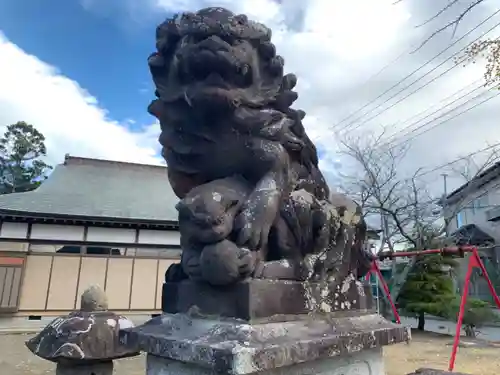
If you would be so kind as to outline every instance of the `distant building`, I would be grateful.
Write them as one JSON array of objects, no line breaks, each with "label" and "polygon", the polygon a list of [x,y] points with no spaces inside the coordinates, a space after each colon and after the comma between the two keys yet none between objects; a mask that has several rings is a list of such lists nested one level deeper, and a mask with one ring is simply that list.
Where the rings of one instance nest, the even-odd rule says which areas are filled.
[{"label": "distant building", "polygon": [[[444,216],[449,222],[446,233],[458,244],[470,244],[486,248],[480,252],[482,258],[490,275],[498,285],[499,278],[500,245],[500,162],[488,168],[473,179],[452,192],[442,200]],[[471,287],[470,294],[483,299],[490,299],[488,290],[483,278],[475,277]],[[459,277],[459,287],[463,289],[463,280],[466,270],[466,262],[462,262]]]},{"label": "distant building", "polygon": [[[91,284],[100,284],[107,292],[110,309],[129,314],[147,315],[159,313],[161,309],[161,293],[164,274],[169,265],[179,261],[181,252],[176,208],[177,198],[171,188],[167,176],[167,167],[67,156],[62,164],[57,165],[47,180],[35,191],[0,195],[0,317],[20,318],[59,315],[77,308],[80,294]],[[379,231],[369,227],[367,248],[379,239]]]},{"label": "distant building", "polygon": [[161,311],[161,293],[165,270],[171,264],[180,260],[180,245],[176,211],[174,206],[178,200],[168,182],[166,167],[127,163],[67,156],[64,162],[56,167],[47,180],[37,190],[0,196],[0,314],[12,316],[32,316],[55,315],[75,309],[79,303],[78,299],[85,288],[94,283],[100,284],[107,292],[110,309],[129,314],[153,314]]}]

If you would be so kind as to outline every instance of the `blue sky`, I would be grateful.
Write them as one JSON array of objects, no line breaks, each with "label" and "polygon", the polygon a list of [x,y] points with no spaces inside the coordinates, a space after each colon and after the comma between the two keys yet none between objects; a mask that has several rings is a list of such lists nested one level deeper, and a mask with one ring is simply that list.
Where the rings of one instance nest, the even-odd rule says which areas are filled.
[{"label": "blue sky", "polygon": [[61,73],[77,81],[97,98],[103,107],[109,110],[115,120],[133,119],[139,123],[151,122],[150,116],[145,112],[151,98],[152,87],[146,61],[148,54],[154,50],[154,34],[156,25],[167,16],[166,12],[155,14],[148,23],[138,24],[134,22],[127,33],[124,23],[117,22],[110,15],[87,11],[77,0],[54,0],[12,1],[8,0],[0,5],[0,27],[9,39],[27,52],[52,65],[58,67]]}]

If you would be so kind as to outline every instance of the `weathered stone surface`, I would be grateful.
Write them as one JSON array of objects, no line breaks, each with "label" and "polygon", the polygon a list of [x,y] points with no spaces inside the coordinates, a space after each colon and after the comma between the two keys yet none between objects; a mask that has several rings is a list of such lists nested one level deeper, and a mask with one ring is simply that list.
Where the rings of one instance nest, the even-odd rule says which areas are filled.
[{"label": "weathered stone surface", "polygon": [[186,313],[195,307],[201,315],[213,315],[227,317],[232,317],[249,321],[272,317],[273,320],[280,320],[279,315],[286,317],[290,315],[307,314],[313,312],[349,311],[356,310],[366,311],[372,308],[372,299],[370,287],[366,287],[352,277],[338,283],[298,282],[294,281],[249,279],[236,284],[224,287],[213,287],[205,283],[199,283],[188,280],[176,283],[165,283],[163,287],[163,311],[167,313]]},{"label": "weathered stone surface", "polygon": [[[309,362],[258,372],[258,375],[385,375],[383,361],[382,348],[377,348],[341,357],[327,358]],[[221,375],[221,373],[194,365],[187,364],[152,355],[147,355],[147,375]]]},{"label": "weathered stone surface", "polygon": [[113,375],[113,361],[97,363],[90,364],[78,365],[69,365],[58,363],[56,369],[56,375]]},{"label": "weathered stone surface", "polygon": [[26,342],[26,346],[36,355],[44,359],[69,365],[80,364],[86,364],[98,362],[107,362],[113,359],[138,355],[138,349],[125,347],[119,343],[118,334],[120,329],[129,328],[134,326],[132,322],[126,318],[107,311],[89,312],[77,311],[65,316],[57,318],[50,323],[36,336]]},{"label": "weathered stone surface", "polygon": [[291,108],[299,95],[294,91],[298,78],[292,74],[284,74],[284,59],[278,55],[271,41],[271,30],[264,25],[220,7],[209,7],[193,13],[189,12],[174,15],[158,26],[156,34],[156,51],[147,59],[158,97],[147,108],[160,121],[162,154],[168,165],[168,177],[174,191],[181,200],[178,205],[182,252],[181,265],[173,265],[167,273],[169,283],[187,278],[215,285],[229,285],[249,277],[324,282],[333,277],[341,279],[351,275],[358,279],[367,273],[373,259],[365,249],[366,226],[360,206],[344,195],[331,192],[319,168],[318,154],[302,123],[305,112]]},{"label": "weathered stone surface", "polygon": [[335,357],[340,357],[387,345],[410,340],[409,328],[394,324],[375,314],[369,314],[351,317],[342,316],[341,313],[295,316],[295,320],[257,324],[250,324],[235,319],[217,320],[194,318],[186,314],[166,314],[153,319],[141,326],[120,331],[120,340],[123,345],[137,347],[151,355],[202,367],[218,373],[239,375],[275,369],[300,363]]},{"label": "weathered stone surface", "polygon": [[108,310],[108,299],[104,291],[100,286],[96,285],[91,285],[82,293],[81,298],[80,310],[89,312],[98,311],[104,311]]},{"label": "weathered stone surface", "polygon": [[422,368],[417,370],[413,373],[407,375],[471,375],[469,374],[454,372],[450,372],[442,370],[430,369],[426,368]]}]

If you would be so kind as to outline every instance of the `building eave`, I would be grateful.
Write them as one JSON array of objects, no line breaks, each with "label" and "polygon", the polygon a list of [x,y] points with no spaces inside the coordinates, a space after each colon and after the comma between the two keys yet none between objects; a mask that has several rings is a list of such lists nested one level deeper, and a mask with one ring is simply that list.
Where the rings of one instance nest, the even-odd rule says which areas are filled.
[{"label": "building eave", "polygon": [[76,215],[56,214],[33,212],[0,209],[0,218],[4,219],[9,218],[18,221],[24,221],[28,222],[33,221],[45,221],[49,220],[54,221],[71,221],[86,224],[92,224],[96,223],[105,224],[135,226],[168,227],[174,229],[178,229],[178,221],[144,219],[109,217],[88,216],[80,215]]},{"label": "building eave", "polygon": [[485,185],[494,180],[500,178],[500,162],[497,162],[490,167],[485,170],[469,181],[453,191],[445,197],[447,198],[441,200],[441,204],[452,204],[462,199],[473,192],[478,190]]}]

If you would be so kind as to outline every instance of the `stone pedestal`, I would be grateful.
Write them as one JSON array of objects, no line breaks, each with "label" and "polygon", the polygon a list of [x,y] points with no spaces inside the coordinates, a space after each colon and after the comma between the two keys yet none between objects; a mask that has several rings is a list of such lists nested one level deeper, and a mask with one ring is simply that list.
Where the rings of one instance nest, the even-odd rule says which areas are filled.
[{"label": "stone pedestal", "polygon": [[[374,375],[385,374],[381,347],[342,357],[327,358],[269,370],[257,373],[260,375],[361,375]],[[148,355],[147,360],[147,375],[211,375],[220,374],[211,369],[203,368],[199,366],[186,364],[153,355]]]},{"label": "stone pedestal", "polygon": [[250,322],[281,319],[286,319],[290,316],[301,315],[320,311],[325,313],[346,311],[361,312],[373,309],[373,300],[370,286],[365,286],[351,276],[336,283],[308,282],[256,279],[251,279],[226,287],[215,287],[202,283],[197,283],[187,280],[175,283],[169,282],[163,284],[162,303],[162,311],[168,313],[189,313],[194,306],[202,316],[216,316],[237,318]]},{"label": "stone pedestal", "polygon": [[345,312],[323,314],[307,314],[288,317],[287,321],[256,323],[252,324],[238,319],[227,318],[214,319],[199,317],[194,317],[189,314],[166,314],[154,318],[142,326],[120,332],[121,343],[131,347],[136,347],[148,353],[148,375],[193,374],[230,374],[235,375],[258,374],[289,374],[384,375],[382,356],[382,346],[409,340],[410,334],[407,328],[389,322],[380,316],[369,312],[353,314]]},{"label": "stone pedestal", "polygon": [[319,283],[251,279],[228,287],[218,288],[187,280],[176,283],[165,283],[163,289],[163,314],[138,327],[120,331],[120,343],[134,350],[142,350],[148,354],[147,375],[200,375],[225,374],[238,375],[257,374],[262,375],[287,374],[384,375],[382,346],[408,341],[410,337],[410,329],[388,321],[373,311],[370,289],[349,275],[345,280],[327,283]]}]

